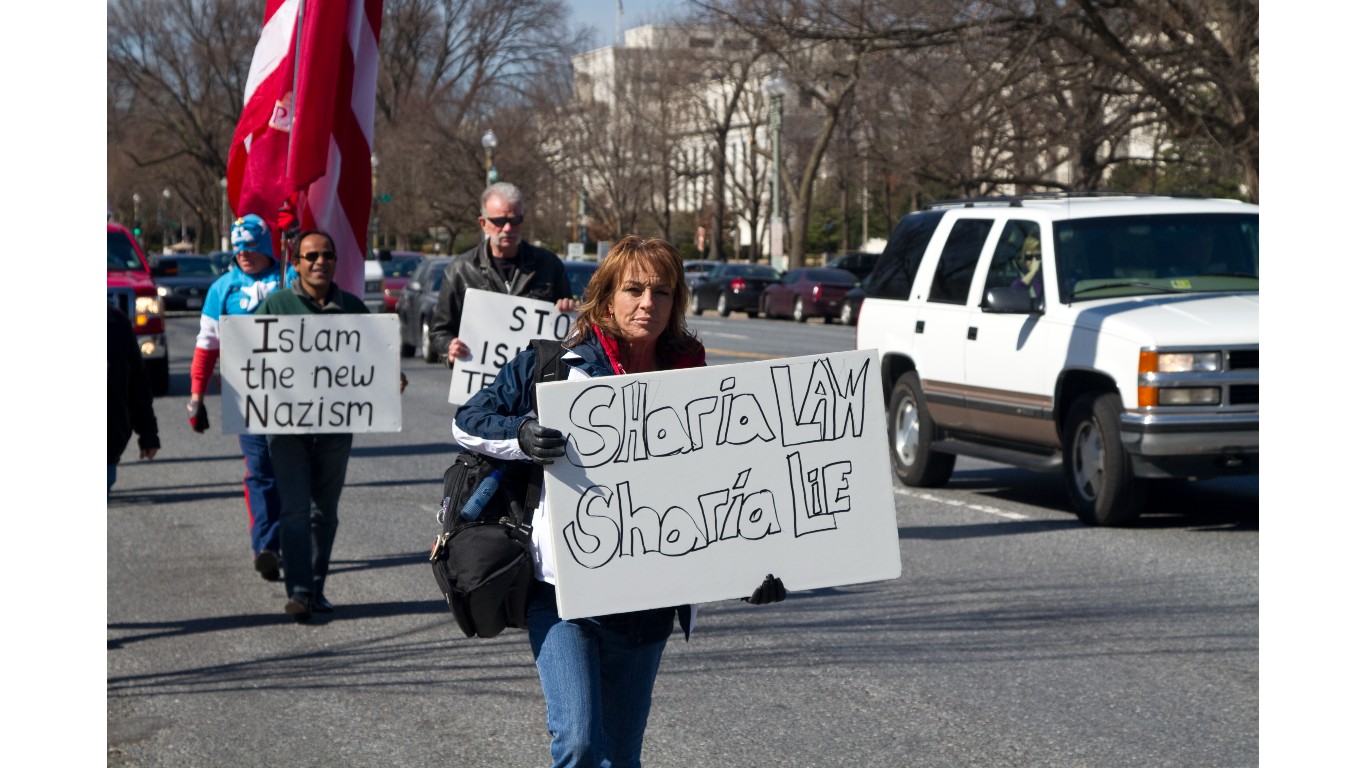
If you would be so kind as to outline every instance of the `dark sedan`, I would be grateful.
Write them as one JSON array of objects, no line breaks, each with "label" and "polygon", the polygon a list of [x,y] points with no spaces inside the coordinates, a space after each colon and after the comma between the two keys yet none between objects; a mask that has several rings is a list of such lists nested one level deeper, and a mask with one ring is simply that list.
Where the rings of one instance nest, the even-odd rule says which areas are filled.
[{"label": "dark sedan", "polygon": [[740,263],[719,263],[691,288],[690,311],[696,315],[702,314],[705,308],[714,307],[723,318],[733,311],[742,311],[752,318],[759,316],[759,296],[766,287],[779,279],[779,273],[769,265]]},{"label": "dark sedan", "polygon": [[843,300],[849,291],[858,282],[856,276],[847,270],[827,267],[794,268],[785,273],[780,281],[767,287],[760,297],[761,310],[766,317],[789,317],[798,322],[804,322],[811,317],[822,317],[827,324],[840,314]]},{"label": "dark sedan", "polygon": [[421,260],[399,297],[397,311],[399,316],[401,337],[400,352],[403,357],[411,357],[419,349],[425,362],[433,363],[439,359],[438,350],[433,349],[428,341],[431,318],[440,290],[446,266],[451,262],[452,257],[429,257]]},{"label": "dark sedan", "polygon": [[152,266],[152,278],[162,299],[165,311],[200,311],[209,288],[220,273],[208,256],[197,254],[170,254],[157,257]]}]

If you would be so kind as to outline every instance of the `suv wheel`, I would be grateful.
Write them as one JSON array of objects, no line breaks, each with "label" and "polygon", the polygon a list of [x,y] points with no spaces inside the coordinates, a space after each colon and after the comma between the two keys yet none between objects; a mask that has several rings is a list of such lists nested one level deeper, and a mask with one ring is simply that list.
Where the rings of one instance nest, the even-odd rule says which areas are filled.
[{"label": "suv wheel", "polygon": [[695,291],[690,298],[690,310],[693,315],[701,315],[703,312],[701,301],[699,297]]},{"label": "suv wheel", "polygon": [[903,484],[914,487],[940,487],[947,483],[956,462],[956,455],[932,451],[930,445],[934,432],[933,422],[924,407],[924,399],[916,373],[912,371],[901,375],[893,388],[888,415],[888,434],[894,470]]},{"label": "suv wheel", "polygon": [[425,362],[434,364],[437,360],[436,352],[431,343],[429,336],[429,321],[423,320],[421,327],[421,333],[420,344],[422,356]]},{"label": "suv wheel", "polygon": [[805,313],[804,302],[800,297],[795,300],[792,311],[792,319],[798,323],[803,323],[808,319],[808,315]]},{"label": "suv wheel", "polygon": [[1067,489],[1078,517],[1085,523],[1104,526],[1119,526],[1133,522],[1141,512],[1147,486],[1142,480],[1133,476],[1130,464],[1120,441],[1119,423],[1120,401],[1116,393],[1084,395],[1069,411],[1064,434],[1064,461]]},{"label": "suv wheel", "polygon": [[728,317],[731,311],[727,299],[726,293],[723,292],[718,295],[717,310],[718,314],[722,317]]}]

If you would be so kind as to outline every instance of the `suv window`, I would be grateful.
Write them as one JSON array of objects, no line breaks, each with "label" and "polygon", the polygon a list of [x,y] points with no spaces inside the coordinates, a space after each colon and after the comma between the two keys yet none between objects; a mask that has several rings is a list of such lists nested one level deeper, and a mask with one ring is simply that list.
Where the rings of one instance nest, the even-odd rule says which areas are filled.
[{"label": "suv window", "polygon": [[107,234],[107,246],[108,270],[122,271],[135,270],[141,270],[145,268],[131,241],[121,232],[110,230]]},{"label": "suv window", "polygon": [[972,277],[993,222],[988,219],[963,219],[954,223],[937,265],[927,301],[965,305],[967,301]]},{"label": "suv window", "polygon": [[1245,214],[1166,214],[1076,219],[1054,224],[1055,256],[1064,301],[1187,291],[1257,291],[1259,259],[1259,217]]},{"label": "suv window", "polygon": [[867,296],[874,298],[905,300],[909,298],[913,281],[930,240],[944,214],[944,209],[907,214],[902,218],[870,274],[865,281]]},{"label": "suv window", "polygon": [[1003,287],[1030,291],[1032,297],[1042,296],[1043,276],[1037,272],[1043,269],[1040,265],[1035,267],[1036,273],[1033,280],[1026,282],[1024,278],[1029,275],[1031,255],[1037,258],[1041,255],[1040,225],[1035,221],[1011,220],[1006,223],[993,254],[984,288],[989,289]]}]

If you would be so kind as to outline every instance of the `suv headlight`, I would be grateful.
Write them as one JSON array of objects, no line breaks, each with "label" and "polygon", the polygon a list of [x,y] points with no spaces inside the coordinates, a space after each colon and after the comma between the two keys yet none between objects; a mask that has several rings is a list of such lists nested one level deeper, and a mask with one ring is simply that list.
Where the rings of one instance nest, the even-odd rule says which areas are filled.
[{"label": "suv headlight", "polygon": [[1158,352],[1153,350],[1144,350],[1139,353],[1139,370],[1138,403],[1140,407],[1167,406],[1216,406],[1221,404],[1221,388],[1217,386],[1198,386],[1204,374],[1221,372],[1223,364],[1223,353],[1219,351]]},{"label": "suv headlight", "polygon": [[1156,359],[1155,372],[1162,373],[1215,372],[1220,371],[1222,354],[1217,352],[1197,352],[1145,353],[1153,355]]},{"label": "suv headlight", "polygon": [[163,305],[160,296],[138,296],[135,301],[134,314],[132,318],[135,328],[142,328],[148,325],[154,320],[159,319],[163,313]]}]

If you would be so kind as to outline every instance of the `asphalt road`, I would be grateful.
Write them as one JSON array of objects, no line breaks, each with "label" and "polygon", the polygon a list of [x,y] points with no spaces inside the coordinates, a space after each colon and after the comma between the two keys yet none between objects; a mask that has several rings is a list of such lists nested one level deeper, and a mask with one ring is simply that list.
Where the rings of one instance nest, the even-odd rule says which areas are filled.
[{"label": "asphalt road", "polygon": [[[664,656],[643,754],[648,766],[1249,766],[1258,762],[1258,489],[1256,479],[1161,488],[1139,526],[1120,530],[1083,527],[1071,514],[1059,479],[965,459],[946,489],[894,491],[904,572],[896,581],[793,594],[779,606],[707,603],[690,643],[676,632]],[[446,612],[424,557],[436,530],[435,502],[451,448],[446,368],[407,359],[402,433],[358,435],[351,461],[328,592],[339,611],[302,626],[283,613],[284,590],[251,570],[237,441],[217,431],[217,396],[209,398],[214,427],[206,436],[190,432],[183,412],[195,319],[171,319],[172,393],[156,402],[164,446],[156,461],[139,463],[129,451],[108,505],[107,652],[108,765],[125,766],[537,766],[548,762],[544,710],[524,633],[513,631],[491,640],[464,639]],[[690,319],[712,351],[712,364],[853,347],[851,328],[708,316]]]}]

